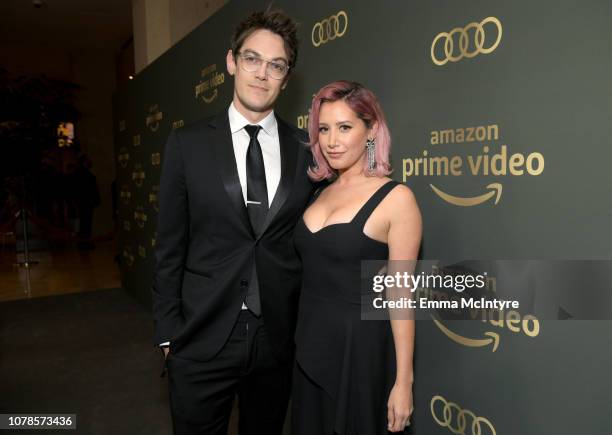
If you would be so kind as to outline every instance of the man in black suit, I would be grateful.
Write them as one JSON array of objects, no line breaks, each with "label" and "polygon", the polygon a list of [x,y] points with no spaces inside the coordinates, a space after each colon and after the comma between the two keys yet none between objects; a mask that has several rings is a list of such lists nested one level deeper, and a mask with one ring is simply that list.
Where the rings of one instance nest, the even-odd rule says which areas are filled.
[{"label": "man in black suit", "polygon": [[294,345],[293,338],[301,276],[301,264],[294,250],[292,239],[294,227],[314,189],[305,172],[312,160],[305,146],[307,135],[276,116],[272,108],[280,93],[287,85],[290,70],[295,64],[298,46],[295,23],[279,11],[267,11],[253,14],[237,27],[226,61],[229,74],[235,77],[233,100],[227,111],[216,116],[173,131],[166,145],[160,184],[160,202],[156,251],[157,264],[152,288],[156,343],[164,348],[169,381],[170,400],[175,434],[226,434],[234,396],[239,395],[240,434],[281,434],[289,396]]}]

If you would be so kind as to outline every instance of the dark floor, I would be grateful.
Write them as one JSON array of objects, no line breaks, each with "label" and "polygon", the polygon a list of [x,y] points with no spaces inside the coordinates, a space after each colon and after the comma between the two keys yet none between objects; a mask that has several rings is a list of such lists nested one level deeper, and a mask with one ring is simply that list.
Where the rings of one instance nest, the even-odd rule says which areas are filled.
[{"label": "dark floor", "polygon": [[[56,432],[98,435],[118,434],[135,435],[171,434],[171,423],[168,409],[166,379],[159,376],[162,368],[161,353],[151,344],[152,322],[148,312],[120,288],[84,293],[40,298],[0,303],[0,413],[77,413],[77,430]],[[49,434],[56,431],[15,431],[20,434],[33,433]]]}]

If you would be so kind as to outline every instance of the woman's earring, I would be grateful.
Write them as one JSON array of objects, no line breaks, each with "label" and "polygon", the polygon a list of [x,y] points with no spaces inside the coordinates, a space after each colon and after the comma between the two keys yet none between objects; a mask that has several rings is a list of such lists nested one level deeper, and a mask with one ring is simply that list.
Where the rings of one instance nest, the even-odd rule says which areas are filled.
[{"label": "woman's earring", "polygon": [[376,165],[375,154],[375,140],[373,139],[368,138],[366,143],[367,157],[368,169],[371,173],[373,171]]}]

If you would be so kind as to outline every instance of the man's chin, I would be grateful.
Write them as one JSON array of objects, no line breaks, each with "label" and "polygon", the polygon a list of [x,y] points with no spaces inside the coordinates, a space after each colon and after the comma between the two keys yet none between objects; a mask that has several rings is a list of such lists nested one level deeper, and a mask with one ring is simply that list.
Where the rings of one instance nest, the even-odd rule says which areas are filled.
[{"label": "man's chin", "polygon": [[269,103],[257,103],[242,101],[242,105],[248,110],[252,112],[261,113],[268,111],[272,109],[273,105]]}]

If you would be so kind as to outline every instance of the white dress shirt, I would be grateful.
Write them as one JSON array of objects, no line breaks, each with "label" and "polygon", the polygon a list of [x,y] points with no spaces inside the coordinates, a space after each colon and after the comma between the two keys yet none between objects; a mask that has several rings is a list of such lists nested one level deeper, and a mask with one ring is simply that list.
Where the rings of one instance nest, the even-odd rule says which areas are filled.
[{"label": "white dress shirt", "polygon": [[[257,125],[262,126],[257,137],[260,144],[263,156],[268,196],[268,204],[271,204],[279,184],[281,175],[280,144],[278,133],[278,125],[273,111],[269,113],[266,117],[256,124],[253,124],[249,121],[237,110],[232,102],[228,110],[229,123],[231,132],[235,158],[245,206],[247,205],[247,185],[246,158],[250,140],[250,136],[244,127],[248,125]],[[242,309],[244,310],[248,308],[243,302]]]},{"label": "white dress shirt", "polygon": [[247,196],[247,185],[246,162],[247,152],[250,140],[250,136],[244,127],[248,125],[260,125],[261,129],[258,134],[258,139],[262,150],[268,195],[268,204],[271,204],[279,184],[281,175],[281,168],[280,145],[277,122],[273,111],[256,124],[252,124],[237,110],[232,102],[228,110],[229,121],[235,157],[244,201],[246,206]]}]

